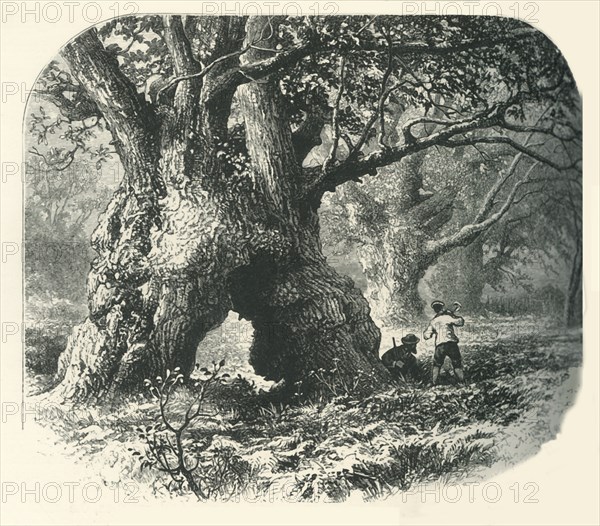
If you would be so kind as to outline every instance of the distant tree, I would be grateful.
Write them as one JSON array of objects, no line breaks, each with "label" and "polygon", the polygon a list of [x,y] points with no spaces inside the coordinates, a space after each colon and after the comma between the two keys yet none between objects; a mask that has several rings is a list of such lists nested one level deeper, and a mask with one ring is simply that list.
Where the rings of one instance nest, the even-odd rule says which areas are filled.
[{"label": "distant tree", "polygon": [[85,303],[84,289],[93,253],[89,240],[87,222],[95,219],[108,202],[111,192],[102,182],[100,174],[93,165],[76,161],[59,170],[51,161],[34,157],[26,165],[25,254],[26,297],[37,310],[36,316],[55,318],[51,313],[57,309],[57,300],[65,300],[72,312],[68,319],[53,321],[72,322],[77,314],[81,317],[81,308]]},{"label": "distant tree", "polygon": [[[434,276],[444,273],[448,279],[443,283],[442,292],[448,296],[462,298],[472,310],[476,310],[481,291],[486,284],[499,291],[505,291],[506,287],[519,288],[525,293],[541,300],[550,285],[541,285],[541,290],[533,289],[531,282],[531,269],[537,268],[548,278],[541,283],[552,281],[554,290],[563,289],[565,325],[574,326],[580,325],[582,320],[581,305],[581,246],[582,234],[581,227],[582,187],[579,170],[571,170],[561,174],[546,166],[543,180],[539,184],[530,186],[520,203],[473,244],[450,255],[434,272]],[[577,160],[581,155],[581,142],[560,140],[552,144],[556,150],[548,155],[558,155]],[[573,122],[574,130],[580,130],[580,122]]]},{"label": "distant tree", "polygon": [[439,258],[424,281],[430,288],[431,294],[447,302],[457,301],[462,305],[464,313],[475,314],[483,310],[482,298],[485,287],[489,279],[489,275],[484,262],[486,251],[483,237],[488,237],[484,234],[481,238],[476,240],[464,247],[457,247]]},{"label": "distant tree", "polygon": [[[419,283],[426,273],[442,256],[451,252],[462,257],[453,259],[433,277],[433,294],[448,293],[448,281],[456,280],[462,285],[453,289],[462,291],[453,297],[472,310],[478,309],[483,288],[496,272],[511,272],[502,262],[510,258],[520,238],[516,236],[506,245],[510,230],[523,229],[523,223],[535,220],[533,209],[550,196],[563,192],[564,184],[575,184],[579,177],[561,170],[548,151],[544,156],[545,164],[521,153],[508,159],[510,149],[497,147],[484,153],[486,158],[482,161],[479,150],[472,149],[436,150],[413,156],[399,164],[395,178],[380,176],[361,186],[350,185],[337,194],[331,206],[339,208],[329,228],[333,239],[346,239],[354,243],[368,283],[367,296],[371,302],[375,316],[387,324],[398,324],[420,315],[423,303],[418,290]],[[498,254],[490,255],[484,266],[484,236],[495,229],[503,231],[504,239],[497,239]],[[542,137],[546,148],[561,141],[555,137]],[[537,215],[548,210],[537,210]]]}]

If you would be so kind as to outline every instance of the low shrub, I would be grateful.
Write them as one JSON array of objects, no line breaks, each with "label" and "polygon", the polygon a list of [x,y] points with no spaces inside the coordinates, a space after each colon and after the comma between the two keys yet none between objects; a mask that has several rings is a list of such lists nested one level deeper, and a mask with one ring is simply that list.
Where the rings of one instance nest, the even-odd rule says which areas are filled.
[{"label": "low shrub", "polygon": [[64,350],[66,346],[68,336],[66,332],[59,331],[55,328],[51,327],[30,327],[25,329],[25,365],[30,372],[34,374],[53,375],[57,372],[58,360],[60,355]]}]

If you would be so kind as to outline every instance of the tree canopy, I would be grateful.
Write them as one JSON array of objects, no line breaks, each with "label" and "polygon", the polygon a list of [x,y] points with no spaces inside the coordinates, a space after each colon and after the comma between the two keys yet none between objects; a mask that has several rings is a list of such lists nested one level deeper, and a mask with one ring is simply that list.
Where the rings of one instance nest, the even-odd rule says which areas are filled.
[{"label": "tree canopy", "polygon": [[[130,84],[133,99],[124,114],[130,117],[140,108],[148,120],[157,119],[171,105],[177,83],[189,78],[202,79],[213,69],[227,63],[204,98],[216,96],[218,91],[275,75],[286,98],[291,126],[295,126],[297,143],[304,140],[304,147],[319,144],[322,127],[327,124],[332,140],[322,167],[306,166],[302,194],[319,199],[321,194],[348,180],[356,180],[409,155],[435,145],[444,146],[506,144],[535,158],[541,156],[537,148],[524,146],[523,137],[532,131],[563,136],[574,135],[572,118],[577,109],[577,97],[573,97],[574,82],[559,50],[542,34],[518,20],[489,17],[416,17],[409,19],[391,16],[363,17],[287,17],[269,28],[256,42],[241,43],[244,19],[230,19],[224,34],[210,31],[219,18],[187,16],[178,32],[198,62],[183,73],[174,72],[173,46],[166,45],[171,31],[160,16],[118,18],[90,31],[86,38],[96,42],[97,52],[110,55],[118,63],[119,82]],[[105,117],[97,104],[59,61],[52,61],[39,80],[37,91],[58,106],[62,116],[40,136],[58,126],[71,126],[66,134],[76,147],[54,153],[49,162],[68,161],[90,137],[89,119]],[[528,107],[549,99],[558,102],[535,127],[528,123]],[[276,42],[261,60],[241,64],[239,58],[268,41]],[[215,51],[225,41],[230,42],[231,51],[210,60]],[[96,159],[101,162],[111,151],[110,145],[95,149]],[[397,131],[392,125],[398,122],[398,113],[408,116]],[[426,124],[436,125],[434,134],[421,133]],[[143,93],[146,100],[135,103],[135,92]],[[438,109],[436,118],[429,116],[433,107]],[[35,122],[43,122],[44,115],[38,115]],[[376,135],[377,147],[369,140]]]}]

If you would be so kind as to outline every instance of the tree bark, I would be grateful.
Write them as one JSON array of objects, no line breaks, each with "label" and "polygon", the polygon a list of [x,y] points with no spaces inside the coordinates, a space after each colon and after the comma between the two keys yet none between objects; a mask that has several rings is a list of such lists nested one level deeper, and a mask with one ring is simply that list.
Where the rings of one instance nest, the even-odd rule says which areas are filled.
[{"label": "tree bark", "polygon": [[[273,79],[241,86],[239,93],[246,125],[247,142],[254,170],[262,184],[264,195],[268,198],[265,207],[273,217],[286,241],[287,253],[280,259],[258,257],[235,275],[231,289],[234,309],[253,322],[255,337],[251,350],[251,362],[257,372],[273,380],[284,379],[287,388],[299,393],[333,392],[350,387],[368,393],[393,381],[378,359],[380,332],[370,317],[368,304],[350,278],[341,277],[327,262],[322,252],[317,211],[319,203],[300,199],[301,165],[294,149],[292,134],[286,119],[278,87]],[[247,39],[251,39],[262,30],[265,20],[257,20],[255,25],[249,22]],[[265,51],[253,50],[247,54],[247,60],[259,60]],[[321,374],[325,371],[328,376],[325,382]]]},{"label": "tree bark", "polygon": [[[197,345],[208,331],[222,322],[230,308],[225,276],[245,257],[247,230],[239,223],[238,215],[249,204],[231,199],[230,170],[217,159],[217,146],[224,140],[233,90],[222,92],[218,101],[200,101],[197,79],[184,80],[177,85],[172,105],[161,116],[153,115],[120,72],[116,63],[106,52],[92,30],[67,46],[63,53],[74,75],[99,106],[110,126],[126,173],[122,183],[102,217],[92,239],[92,245],[98,253],[88,277],[89,318],[74,330],[60,359],[55,393],[60,397],[77,401],[96,400],[139,389],[144,379],[164,374],[165,370],[179,366],[188,374],[193,367]],[[181,33],[181,20],[167,20],[167,40],[179,74],[187,74],[195,68]]]},{"label": "tree bark", "polygon": [[423,304],[418,291],[419,282],[426,272],[428,265],[418,245],[419,241],[414,235],[419,233],[397,228],[389,231],[380,244],[373,244],[363,245],[356,250],[368,284],[367,297],[372,306],[374,318],[386,326],[397,326],[405,324],[416,318],[422,311]]}]

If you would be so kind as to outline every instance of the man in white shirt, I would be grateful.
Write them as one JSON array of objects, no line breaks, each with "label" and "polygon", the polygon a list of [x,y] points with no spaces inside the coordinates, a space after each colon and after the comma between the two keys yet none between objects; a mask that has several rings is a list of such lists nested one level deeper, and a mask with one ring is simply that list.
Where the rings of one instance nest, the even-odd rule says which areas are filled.
[{"label": "man in white shirt", "polygon": [[454,327],[461,327],[465,324],[463,318],[444,308],[444,303],[440,301],[435,301],[430,305],[436,314],[423,334],[425,340],[432,338],[435,334],[435,351],[433,359],[432,380],[435,386],[438,380],[440,369],[443,365],[446,355],[450,358],[457,378],[461,383],[464,379],[464,375],[462,363],[462,359],[458,345],[459,340],[454,331]]}]

